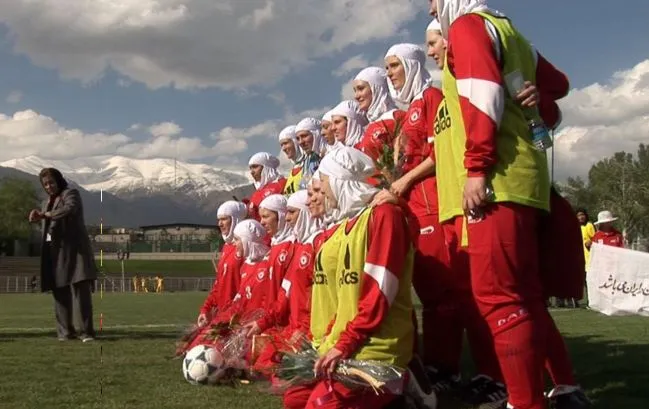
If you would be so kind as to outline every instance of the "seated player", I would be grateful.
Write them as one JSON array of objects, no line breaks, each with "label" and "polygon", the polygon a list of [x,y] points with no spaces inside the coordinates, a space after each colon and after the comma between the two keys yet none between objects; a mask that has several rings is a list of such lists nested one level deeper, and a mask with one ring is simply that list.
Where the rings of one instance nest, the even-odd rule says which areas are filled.
[{"label": "seated player", "polygon": [[243,261],[242,255],[238,253],[234,241],[234,230],[236,225],[247,217],[247,208],[243,203],[235,201],[226,201],[218,208],[217,212],[218,226],[225,243],[221,249],[216,270],[216,279],[208,296],[202,306],[197,321],[197,326],[204,326],[209,322],[216,312],[224,309],[232,300],[238,291],[240,282],[240,268]]},{"label": "seated player", "polygon": [[294,252],[294,237],[292,228],[286,220],[287,210],[287,201],[284,195],[275,194],[267,197],[260,203],[260,207],[261,224],[264,228],[271,239],[271,244],[269,256],[270,270],[271,277],[269,283],[268,295],[270,302],[274,302],[277,298],[279,294],[281,285],[290,265]]},{"label": "seated player", "polygon": [[[291,390],[284,397],[285,406],[291,408],[383,408],[397,397],[396,391],[386,390],[379,394],[370,389],[348,387],[339,382],[325,379],[331,376],[341,359],[371,360],[406,368],[412,356],[414,329],[412,321],[411,281],[413,255],[404,214],[398,206],[386,204],[371,208],[367,206],[378,191],[363,181],[374,172],[374,163],[368,156],[353,148],[343,147],[328,154],[322,161],[318,172],[328,214],[335,214],[341,225],[322,247],[324,251],[330,239],[337,242],[336,268],[323,270],[321,281],[330,285],[314,285],[312,306],[316,306],[316,301],[329,300],[329,308],[311,309],[311,326],[315,344],[321,356],[313,369],[324,380],[312,386],[310,394],[306,396],[305,388]],[[316,332],[325,334],[322,339],[316,339]]]}]

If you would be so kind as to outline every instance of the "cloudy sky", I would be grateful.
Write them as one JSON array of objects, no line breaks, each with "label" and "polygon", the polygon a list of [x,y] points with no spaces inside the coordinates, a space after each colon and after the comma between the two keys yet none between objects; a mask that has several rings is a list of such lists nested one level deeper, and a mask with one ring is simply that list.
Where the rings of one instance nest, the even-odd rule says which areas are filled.
[{"label": "cloudy sky", "polygon": [[[244,167],[249,155],[261,150],[277,152],[276,135],[280,128],[310,114],[321,115],[326,108],[335,105],[349,89],[345,85],[362,67],[379,62],[389,46],[400,41],[423,42],[423,33],[428,21],[426,0],[142,0],[15,0],[3,2],[0,29],[0,161],[34,154],[54,160],[108,154],[143,158],[170,157],[227,167]],[[490,5],[508,14],[543,54],[570,76],[572,93],[562,101],[565,121],[557,142],[556,178],[585,173],[592,162],[619,150],[635,151],[638,142],[649,142],[649,1],[625,0],[622,10],[608,10],[607,3],[588,0],[505,1],[491,0]]]}]

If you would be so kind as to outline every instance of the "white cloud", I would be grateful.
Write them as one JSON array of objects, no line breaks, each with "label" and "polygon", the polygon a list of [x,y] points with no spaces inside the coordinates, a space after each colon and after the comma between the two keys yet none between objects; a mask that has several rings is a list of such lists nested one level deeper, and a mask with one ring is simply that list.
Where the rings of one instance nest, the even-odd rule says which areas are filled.
[{"label": "white cloud", "polygon": [[54,119],[31,110],[17,112],[11,116],[0,114],[0,161],[32,155],[42,156],[54,159],[62,159],[80,156],[89,156],[114,151],[119,146],[128,142],[130,138],[120,133],[111,134],[105,133],[85,133],[78,129],[66,128],[57,123]]},{"label": "white cloud", "polygon": [[15,104],[19,103],[22,99],[23,97],[23,93],[18,90],[14,90],[10,92],[6,98],[6,102],[11,104]]},{"label": "white cloud", "polygon": [[15,52],[28,56],[35,65],[58,70],[63,78],[80,80],[87,84],[102,78],[108,66],[128,80],[141,82],[152,88],[172,86],[182,89],[213,86],[231,90],[256,85],[271,85],[290,71],[306,66],[312,59],[330,55],[349,46],[387,38],[398,34],[405,23],[413,19],[423,6],[418,1],[348,0],[312,1],[296,0],[140,0],[104,1],[51,0],[14,0],[4,5],[0,20],[8,28]]},{"label": "white cloud", "polygon": [[562,180],[569,176],[585,176],[593,163],[620,151],[624,151],[636,154],[639,143],[647,143],[649,139],[649,60],[645,60],[629,70],[614,73],[611,79],[604,85],[596,83],[580,89],[573,89],[568,96],[559,102],[563,115],[562,129],[557,133],[555,141],[555,175],[557,180]]},{"label": "white cloud", "polygon": [[362,54],[358,54],[348,59],[344,62],[336,69],[332,72],[334,76],[341,77],[352,73],[355,75],[357,71],[369,66],[369,62]]},{"label": "white cloud", "polygon": [[172,136],[176,136],[182,132],[182,128],[173,122],[164,122],[156,124],[149,127],[148,130],[154,137]]}]

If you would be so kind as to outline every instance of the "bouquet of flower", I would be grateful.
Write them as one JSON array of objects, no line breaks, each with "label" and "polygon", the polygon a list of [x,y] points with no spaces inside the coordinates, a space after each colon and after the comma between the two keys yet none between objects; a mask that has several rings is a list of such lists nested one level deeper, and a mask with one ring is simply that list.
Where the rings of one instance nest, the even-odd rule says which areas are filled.
[{"label": "bouquet of flower", "polygon": [[[396,366],[374,361],[364,361],[348,359],[341,361],[337,367],[333,376],[335,380],[343,383],[350,387],[368,387],[374,390],[377,394],[387,390],[397,393],[401,393],[404,371]],[[300,349],[284,352],[274,371],[275,375],[280,382],[275,386],[282,389],[298,385],[311,383],[318,379],[318,374],[314,374],[314,366],[319,357],[318,353],[305,338]]]},{"label": "bouquet of flower", "polygon": [[388,133],[388,137],[384,140],[380,141],[381,145],[372,148],[373,152],[368,155],[375,159],[375,165],[379,173],[378,177],[380,180],[378,187],[388,189],[394,181],[401,177],[402,172],[402,168],[405,158],[403,154],[405,144],[405,140],[404,136],[401,132],[401,121],[397,121],[393,132],[384,122],[383,129]]}]

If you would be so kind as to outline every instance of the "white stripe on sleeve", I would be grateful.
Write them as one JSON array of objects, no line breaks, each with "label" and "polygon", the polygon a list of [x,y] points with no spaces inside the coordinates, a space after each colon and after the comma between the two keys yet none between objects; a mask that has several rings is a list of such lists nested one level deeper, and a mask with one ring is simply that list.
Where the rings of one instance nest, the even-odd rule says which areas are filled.
[{"label": "white stripe on sleeve", "polygon": [[457,87],[459,95],[468,99],[472,105],[488,116],[498,126],[502,118],[504,107],[504,91],[502,86],[492,81],[480,79],[469,78],[467,79],[461,79],[457,80]]},{"label": "white stripe on sleeve", "polygon": [[385,267],[369,263],[365,263],[364,272],[373,278],[377,283],[381,291],[388,301],[389,305],[391,305],[396,297],[399,287],[399,280],[392,272],[385,268]]}]

